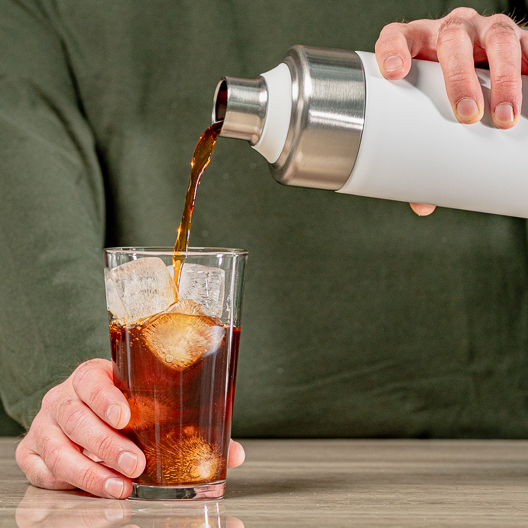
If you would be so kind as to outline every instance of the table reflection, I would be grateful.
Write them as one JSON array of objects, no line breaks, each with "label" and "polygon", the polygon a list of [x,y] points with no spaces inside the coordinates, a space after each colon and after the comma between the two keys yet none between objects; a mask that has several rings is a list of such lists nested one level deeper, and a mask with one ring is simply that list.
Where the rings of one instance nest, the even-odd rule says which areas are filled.
[{"label": "table reflection", "polygon": [[45,490],[29,486],[16,511],[16,520],[18,528],[69,528],[73,527],[78,528],[244,528],[242,521],[226,514],[223,500],[217,501],[201,501],[184,503],[163,501],[120,501],[96,498],[82,491],[57,491]]}]

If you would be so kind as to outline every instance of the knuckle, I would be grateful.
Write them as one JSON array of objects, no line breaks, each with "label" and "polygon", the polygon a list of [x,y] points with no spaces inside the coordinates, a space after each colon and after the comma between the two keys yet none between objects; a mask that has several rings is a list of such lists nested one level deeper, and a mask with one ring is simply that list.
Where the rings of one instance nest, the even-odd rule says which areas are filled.
[{"label": "knuckle", "polygon": [[378,39],[375,44],[376,52],[385,55],[389,55],[400,49],[405,42],[405,27],[409,24],[394,22],[384,27],[381,31]]},{"label": "knuckle", "polygon": [[518,38],[516,34],[515,29],[508,24],[501,21],[498,21],[491,24],[488,29],[486,33],[485,40],[488,45],[505,45],[509,46],[513,45],[518,44]]},{"label": "knuckle", "polygon": [[117,447],[112,436],[104,432],[103,432],[94,436],[94,440],[93,444],[97,446],[97,453],[95,453],[98,457],[107,462],[108,462],[116,457]]},{"label": "knuckle", "polygon": [[461,67],[451,69],[445,73],[446,82],[453,86],[460,85],[467,86],[472,83],[473,78],[471,73]]},{"label": "knuckle", "polygon": [[26,437],[30,451],[41,454],[46,444],[49,440],[48,433],[48,423],[37,419],[38,415],[32,424],[31,428]]},{"label": "knuckle", "polygon": [[60,386],[55,386],[48,391],[43,397],[42,402],[41,409],[47,409],[52,408],[60,397],[60,393],[61,391]]},{"label": "knuckle", "polygon": [[57,421],[61,423],[67,416],[71,411],[72,406],[74,405],[73,398],[69,397],[65,397],[60,400],[59,401],[56,408],[56,417]]},{"label": "knuckle", "polygon": [[57,487],[58,480],[53,474],[45,472],[37,472],[30,475],[27,475],[28,479],[32,485],[40,488],[47,489],[53,489]]},{"label": "knuckle", "polygon": [[49,438],[45,445],[45,448],[42,453],[42,458],[44,462],[51,472],[56,476],[60,471],[65,452],[61,445],[58,443],[49,441]]},{"label": "knuckle", "polygon": [[515,24],[512,19],[508,16],[502,13],[498,13],[488,17],[488,21],[492,24],[490,25],[498,24],[503,25],[508,27],[509,29],[514,30],[515,26]]},{"label": "knuckle", "polygon": [[36,434],[34,440],[35,444],[35,448],[34,451],[40,455],[42,458],[50,441],[49,437],[44,432],[41,434]]},{"label": "knuckle", "polygon": [[84,362],[77,367],[74,371],[72,375],[72,383],[75,387],[81,384],[87,383],[87,380],[89,380],[93,373],[94,369],[98,366],[99,360],[97,359],[91,359]]},{"label": "knuckle", "polygon": [[390,35],[385,38],[381,41],[377,41],[375,48],[376,53],[384,59],[389,56],[400,53],[401,47],[401,40],[395,35]]},{"label": "knuckle", "polygon": [[445,17],[446,21],[452,18],[463,20],[468,20],[476,17],[480,17],[479,13],[475,9],[468,7],[458,7],[454,9]]},{"label": "knuckle", "polygon": [[101,479],[100,480],[98,469],[97,467],[90,466],[80,475],[80,479],[77,484],[80,488],[84,490],[93,492],[99,489],[98,485]]},{"label": "knuckle", "polygon": [[91,407],[98,406],[104,406],[108,398],[108,392],[113,390],[114,386],[109,376],[103,375],[101,359],[93,359],[82,364],[72,373],[72,385],[77,395],[86,403]]},{"label": "knuckle", "polygon": [[393,22],[388,24],[381,30],[380,35],[380,36],[384,37],[384,40],[388,38],[390,38],[391,35],[396,34],[402,32],[407,25],[406,23],[398,22]]},{"label": "knuckle", "polygon": [[439,29],[437,37],[438,45],[443,45],[448,44],[451,42],[456,42],[457,45],[460,39],[460,38],[467,34],[467,30],[465,24],[465,22],[459,19],[454,19],[443,22]]},{"label": "knuckle", "polygon": [[450,14],[443,18],[438,31],[438,35],[440,36],[446,33],[453,32],[459,33],[468,31],[468,25],[471,20],[476,17],[481,17],[473,8],[460,7],[453,10]]},{"label": "knuckle", "polygon": [[85,415],[84,408],[79,405],[72,398],[68,398],[60,402],[57,412],[57,421],[65,434],[71,438],[79,428],[82,428],[85,421]]},{"label": "knuckle", "polygon": [[107,394],[103,387],[99,386],[90,387],[85,397],[86,403],[93,409],[105,408],[108,406],[105,403],[107,399]]},{"label": "knuckle", "polygon": [[500,87],[501,90],[512,91],[520,90],[522,85],[522,81],[510,75],[505,74],[501,74],[494,77],[493,79],[493,83],[495,87]]}]

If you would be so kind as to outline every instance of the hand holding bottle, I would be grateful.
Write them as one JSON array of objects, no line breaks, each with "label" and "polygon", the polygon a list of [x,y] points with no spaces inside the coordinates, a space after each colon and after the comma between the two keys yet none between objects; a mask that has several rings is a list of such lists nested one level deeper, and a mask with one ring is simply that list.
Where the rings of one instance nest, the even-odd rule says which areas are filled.
[{"label": "hand holding bottle", "polygon": [[[376,45],[376,56],[381,72],[387,79],[394,80],[402,79],[409,73],[412,58],[422,59],[440,62],[444,75],[447,93],[456,118],[462,123],[470,124],[479,121],[484,113],[484,97],[475,70],[475,63],[489,62],[491,83],[490,112],[496,128],[509,129],[518,122],[522,104],[521,75],[528,73],[528,33],[520,27],[508,16],[499,13],[485,18],[471,8],[457,8],[441,19],[435,20],[418,20],[407,23],[395,23],[387,25],[382,31]],[[426,215],[434,212],[434,205],[410,204],[417,214]]]}]

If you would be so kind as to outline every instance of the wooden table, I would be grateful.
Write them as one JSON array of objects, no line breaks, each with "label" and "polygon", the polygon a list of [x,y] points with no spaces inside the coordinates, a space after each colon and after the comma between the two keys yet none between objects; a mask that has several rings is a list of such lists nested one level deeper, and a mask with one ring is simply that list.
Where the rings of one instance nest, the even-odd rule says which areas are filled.
[{"label": "wooden table", "polygon": [[130,501],[115,501],[95,498],[83,493],[40,490],[29,486],[13,459],[15,439],[0,439],[0,528],[14,527],[93,528],[111,527],[168,528],[209,528],[330,527],[382,528],[387,527],[528,527],[528,441],[314,440],[242,440],[248,456],[245,465],[229,472],[227,492],[224,501],[205,503],[189,503]]}]

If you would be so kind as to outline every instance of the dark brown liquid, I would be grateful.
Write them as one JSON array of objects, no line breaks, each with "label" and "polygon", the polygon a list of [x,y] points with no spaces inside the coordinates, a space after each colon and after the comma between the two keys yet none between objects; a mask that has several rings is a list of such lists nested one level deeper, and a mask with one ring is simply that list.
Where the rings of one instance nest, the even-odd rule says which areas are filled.
[{"label": "dark brown liquid", "polygon": [[222,128],[222,121],[212,124],[201,136],[195,148],[191,164],[190,177],[181,221],[178,229],[176,242],[174,248],[173,260],[174,272],[174,276],[177,288],[179,287],[183,258],[180,253],[188,250],[190,236],[192,217],[198,188],[203,174],[211,159],[216,143],[218,137]]},{"label": "dark brown liquid", "polygon": [[234,327],[231,335],[228,326],[221,344],[216,352],[206,355],[187,368],[176,369],[152,353],[144,336],[149,325],[126,327],[111,322],[110,331],[115,385],[123,392],[128,401],[131,411],[131,420],[122,433],[142,449],[147,459],[146,471],[135,482],[139,484],[159,486],[185,486],[224,480],[226,476],[226,466],[233,407],[240,329]]}]

